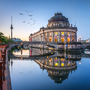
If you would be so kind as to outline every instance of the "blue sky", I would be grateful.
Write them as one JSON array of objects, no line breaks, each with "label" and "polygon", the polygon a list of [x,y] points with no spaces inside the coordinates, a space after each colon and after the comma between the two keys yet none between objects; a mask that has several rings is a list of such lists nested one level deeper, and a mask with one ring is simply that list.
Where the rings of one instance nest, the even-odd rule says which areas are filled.
[{"label": "blue sky", "polygon": [[[9,36],[11,33],[10,27],[11,23],[11,15],[13,18],[13,22],[12,20],[13,26],[13,37],[20,38],[23,40],[29,40],[28,38],[31,32],[32,33],[37,32],[42,26],[46,27],[48,23],[48,20],[57,12],[62,12],[62,14],[68,18],[70,24],[73,24],[74,27],[75,22],[78,29],[77,34],[78,38],[80,35],[82,39],[86,39],[90,38],[90,0],[0,0],[0,32],[3,32],[5,36],[9,37]],[[22,15],[18,14],[20,13],[24,14]],[[29,15],[34,15],[30,17]],[[26,21],[24,24],[23,21]],[[32,21],[31,19],[32,17]],[[35,21],[35,25],[34,23]],[[28,11],[25,11],[26,10]]]}]

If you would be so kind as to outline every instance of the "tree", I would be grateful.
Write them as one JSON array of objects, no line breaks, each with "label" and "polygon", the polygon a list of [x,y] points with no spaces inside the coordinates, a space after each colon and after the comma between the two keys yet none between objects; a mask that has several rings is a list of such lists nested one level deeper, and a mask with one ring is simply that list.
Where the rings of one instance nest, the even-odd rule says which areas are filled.
[{"label": "tree", "polygon": [[0,34],[0,36],[3,36],[4,35],[1,31]]},{"label": "tree", "polygon": [[4,35],[1,31],[0,34],[0,44],[3,40],[2,39],[3,34]]},{"label": "tree", "polygon": [[[5,36],[4,35],[1,31],[0,34],[0,43],[9,43],[9,38]],[[10,42],[14,42],[11,38],[10,41]]]}]

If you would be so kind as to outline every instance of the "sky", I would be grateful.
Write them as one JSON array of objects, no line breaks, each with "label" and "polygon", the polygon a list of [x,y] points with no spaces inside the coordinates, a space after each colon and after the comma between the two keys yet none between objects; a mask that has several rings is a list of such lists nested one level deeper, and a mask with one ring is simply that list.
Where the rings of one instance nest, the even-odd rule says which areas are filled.
[{"label": "sky", "polygon": [[[55,13],[60,12],[66,17],[68,18],[70,24],[73,24],[74,27],[76,21],[77,30],[78,29],[77,33],[77,37],[81,36],[82,41],[83,40],[87,40],[86,39],[90,38],[90,0],[0,0],[0,32],[4,33],[5,36],[9,37],[9,34],[11,37],[11,32],[10,28],[11,24],[11,17],[12,15],[13,32],[13,37],[19,38],[23,40],[29,40],[29,35],[32,33],[39,31],[42,26],[47,27],[48,21]],[[20,13],[24,15],[22,15],[18,14]],[[31,17],[28,15],[32,15]]]}]

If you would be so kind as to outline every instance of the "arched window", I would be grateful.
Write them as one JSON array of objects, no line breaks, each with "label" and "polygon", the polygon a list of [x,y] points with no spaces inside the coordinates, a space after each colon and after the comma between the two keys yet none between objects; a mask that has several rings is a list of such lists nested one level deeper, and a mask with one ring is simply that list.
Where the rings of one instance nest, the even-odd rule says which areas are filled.
[{"label": "arched window", "polygon": [[62,27],[62,24],[60,24],[60,27]]}]

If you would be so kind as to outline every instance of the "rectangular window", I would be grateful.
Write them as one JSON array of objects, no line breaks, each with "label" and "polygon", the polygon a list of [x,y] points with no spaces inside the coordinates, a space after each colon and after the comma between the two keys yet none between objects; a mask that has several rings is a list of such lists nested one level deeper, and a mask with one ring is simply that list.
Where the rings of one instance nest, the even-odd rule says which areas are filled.
[{"label": "rectangular window", "polygon": [[51,67],[52,63],[52,58],[50,58],[49,60],[49,64]]},{"label": "rectangular window", "polygon": [[47,37],[45,37],[45,42],[47,42]]},{"label": "rectangular window", "polygon": [[54,58],[55,66],[59,66],[58,65],[57,57]]},{"label": "rectangular window", "polygon": [[64,42],[64,32],[61,32],[61,42]]},{"label": "rectangular window", "polygon": [[74,41],[74,37],[72,37],[72,41]]},{"label": "rectangular window", "polygon": [[55,32],[55,35],[59,34],[57,33],[59,32]]},{"label": "rectangular window", "polygon": [[55,32],[55,34],[54,39],[57,44],[58,38],[58,32]]},{"label": "rectangular window", "polygon": [[68,35],[67,38],[67,42],[70,42],[70,32],[68,32],[67,35]]},{"label": "rectangular window", "polygon": [[49,42],[52,42],[52,37],[49,37]]},{"label": "rectangular window", "polygon": [[47,33],[45,33],[45,36],[47,36]]},{"label": "rectangular window", "polygon": [[50,31],[49,35],[51,36],[52,35]]},{"label": "rectangular window", "polygon": [[67,65],[70,66],[70,62],[69,59]]},{"label": "rectangular window", "polygon": [[64,58],[61,58],[61,66],[64,66]]},{"label": "rectangular window", "polygon": [[56,44],[57,43],[57,39],[55,39]]},{"label": "rectangular window", "polygon": [[67,42],[70,42],[70,38],[67,38]]},{"label": "rectangular window", "polygon": [[47,60],[45,60],[45,65],[47,65]]},{"label": "rectangular window", "polygon": [[64,32],[61,32],[61,35],[64,35]]},{"label": "rectangular window", "polygon": [[68,36],[70,36],[70,32],[68,32]]},{"label": "rectangular window", "polygon": [[64,38],[61,38],[61,42],[64,42]]},{"label": "rectangular window", "polygon": [[72,33],[72,36],[74,36],[74,33]]},{"label": "rectangular window", "polygon": [[60,26],[61,27],[62,27],[61,23]]},{"label": "rectangular window", "polygon": [[61,32],[61,38],[64,38],[64,32]]}]

